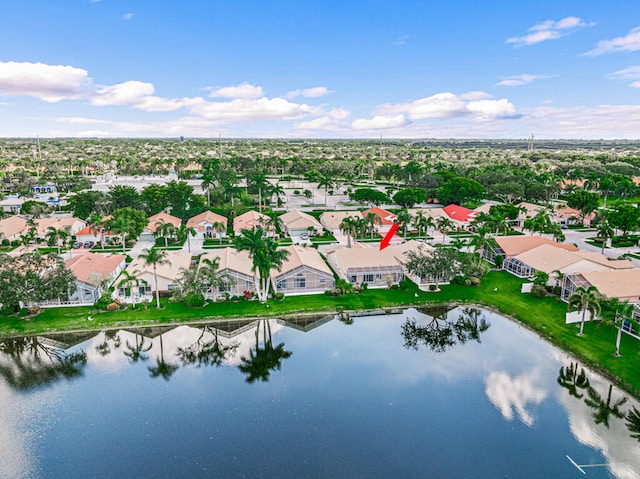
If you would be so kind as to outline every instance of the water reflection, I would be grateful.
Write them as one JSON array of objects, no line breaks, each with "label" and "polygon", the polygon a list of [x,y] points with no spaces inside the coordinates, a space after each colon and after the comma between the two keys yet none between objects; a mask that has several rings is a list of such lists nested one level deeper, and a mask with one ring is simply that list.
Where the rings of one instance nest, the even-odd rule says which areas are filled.
[{"label": "water reflection", "polygon": [[154,378],[161,377],[167,381],[168,381],[173,374],[178,370],[179,366],[178,364],[167,362],[164,357],[164,351],[162,335],[160,335],[160,355],[156,357],[156,365],[148,367],[150,373],[150,377]]},{"label": "water reflection", "polygon": [[183,365],[210,366],[220,366],[229,360],[235,353],[238,348],[239,343],[235,341],[227,345],[223,345],[220,341],[219,336],[219,330],[209,325],[206,325],[199,328],[201,332],[196,340],[191,344],[185,347],[178,347],[176,353]]},{"label": "water reflection", "polygon": [[[256,381],[268,381],[271,371],[280,370],[282,361],[290,357],[293,353],[284,349],[284,343],[273,346],[271,329],[269,320],[260,320],[257,325],[255,333],[255,348],[250,350],[249,357],[241,357],[242,364],[238,367],[240,371],[246,375],[246,381],[252,383]],[[259,335],[261,323],[262,324],[263,334],[262,346],[260,346]]]},{"label": "water reflection", "polygon": [[55,345],[52,341],[42,337],[22,337],[2,340],[0,344],[0,351],[5,355],[5,360],[0,361],[0,375],[8,385],[17,390],[26,390],[51,383],[61,378],[70,379],[81,376],[87,361],[87,357],[85,351],[77,351],[69,352]]},{"label": "water reflection", "polygon": [[595,388],[591,387],[587,388],[588,398],[585,399],[585,403],[594,410],[593,417],[595,421],[595,424],[602,424],[609,428],[609,419],[612,415],[615,418],[622,419],[626,416],[624,413],[620,411],[620,407],[626,403],[628,399],[626,396],[620,398],[616,401],[612,403],[612,395],[613,385],[609,384],[608,393],[606,401],[600,395]]},{"label": "water reflection", "polygon": [[417,350],[421,346],[434,353],[443,353],[457,344],[464,344],[469,341],[481,342],[480,338],[481,334],[489,329],[490,325],[481,310],[473,308],[462,308],[456,320],[449,319],[450,313],[448,308],[417,308],[418,312],[423,313],[423,317],[418,320],[409,317],[402,326],[402,334],[405,348]]},{"label": "water reflection", "polygon": [[636,439],[640,442],[640,410],[639,411],[634,405],[628,412],[626,416],[626,426],[630,433],[631,437]]},{"label": "water reflection", "polygon": [[590,387],[589,381],[586,376],[584,368],[581,368],[579,375],[578,372],[578,364],[573,362],[568,366],[561,367],[558,376],[557,381],[560,386],[566,389],[570,395],[579,399],[585,395],[577,391],[580,389],[586,389]]}]

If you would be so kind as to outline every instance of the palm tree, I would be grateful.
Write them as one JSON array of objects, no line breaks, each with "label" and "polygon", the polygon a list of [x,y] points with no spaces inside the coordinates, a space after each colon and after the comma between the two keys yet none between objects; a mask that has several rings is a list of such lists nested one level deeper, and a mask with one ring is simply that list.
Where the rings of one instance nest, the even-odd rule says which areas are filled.
[{"label": "palm tree", "polygon": [[259,200],[259,210],[263,209],[262,208],[262,191],[267,188],[269,184],[267,179],[267,175],[264,173],[256,173],[251,176],[250,180],[258,190]]},{"label": "palm tree", "polygon": [[61,249],[60,240],[62,239],[63,243],[65,243],[67,238],[70,236],[70,226],[68,225],[59,229],[52,226],[48,226],[45,238],[47,239],[47,243],[51,246],[55,244],[57,246],[58,254],[59,256],[61,253]]},{"label": "palm tree", "polygon": [[445,237],[447,233],[451,232],[454,226],[454,224],[451,219],[444,217],[439,217],[436,221],[436,226],[439,231],[443,234],[443,245],[445,242]]},{"label": "palm tree", "polygon": [[171,376],[179,367],[178,365],[166,362],[164,358],[163,346],[163,342],[162,335],[160,335],[160,356],[156,357],[156,365],[152,367],[148,367],[148,369],[152,378],[161,377],[168,382]]},{"label": "palm tree", "polygon": [[601,239],[602,243],[601,250],[601,254],[604,254],[604,250],[608,239],[613,238],[614,236],[614,230],[606,219],[600,223],[597,228],[597,237]]},{"label": "palm tree", "polygon": [[216,256],[213,260],[208,258],[203,258],[198,269],[198,274],[211,289],[213,303],[216,302],[216,291],[221,286],[232,286],[235,282],[234,278],[227,273],[221,273],[219,270],[219,264],[220,258]]},{"label": "palm tree", "polygon": [[618,304],[615,317],[614,322],[617,326],[616,347],[614,354],[615,357],[621,357],[620,348],[621,338],[624,322],[633,318],[633,316],[635,309],[635,305],[626,301],[625,301]]},{"label": "palm tree", "polygon": [[364,222],[363,224],[366,229],[369,233],[371,238],[373,238],[375,233],[375,227],[376,223],[381,225],[382,221],[381,217],[375,213],[369,211],[364,218]]},{"label": "palm tree", "polygon": [[335,184],[335,183],[331,176],[322,174],[318,178],[318,182],[317,187],[320,188],[324,187],[325,195],[325,200],[324,204],[326,208],[327,202],[327,192],[329,188],[333,188]]},{"label": "palm tree", "polygon": [[115,233],[120,235],[124,254],[126,251],[126,237],[134,230],[135,226],[133,222],[124,216],[121,216],[116,219],[112,220],[108,222],[110,230]]},{"label": "palm tree", "polygon": [[253,263],[252,270],[254,274],[254,280],[256,287],[256,291],[259,301],[265,302],[267,298],[269,284],[270,270],[274,268],[279,270],[282,266],[283,261],[287,259],[289,252],[284,249],[278,249],[276,241],[272,238],[264,236],[261,228],[255,229],[246,229],[241,231],[241,235],[234,238],[234,242],[238,250],[243,251],[248,251]]},{"label": "palm tree", "polygon": [[603,424],[609,429],[609,417],[612,415],[620,419],[624,418],[625,414],[620,411],[620,407],[626,403],[628,398],[624,397],[612,404],[611,400],[613,384],[610,383],[606,402],[593,387],[588,387],[587,392],[589,397],[585,400],[585,404],[596,410],[593,415],[596,424]]},{"label": "palm tree", "polygon": [[578,364],[571,362],[569,366],[561,367],[559,373],[557,380],[558,384],[568,390],[570,395],[579,399],[584,396],[578,392],[578,389],[585,389],[590,387],[589,381],[583,367],[578,374]]},{"label": "palm tree", "polygon": [[146,284],[146,281],[139,279],[138,276],[140,274],[140,270],[135,270],[131,272],[124,270],[122,272],[122,278],[117,285],[119,289],[120,288],[128,288],[130,291],[130,295],[132,299],[132,303],[135,308],[136,300],[135,302],[136,295],[134,292],[134,288],[137,288],[140,283]]},{"label": "palm tree", "polygon": [[263,222],[264,231],[273,231],[277,238],[281,236],[284,224],[277,211],[270,210],[264,213],[267,217]]},{"label": "palm tree", "polygon": [[403,227],[403,236],[406,240],[407,232],[407,227],[411,222],[413,218],[411,214],[409,213],[407,209],[405,209],[398,212],[396,220],[398,225]]},{"label": "palm tree", "polygon": [[359,218],[350,216],[347,216],[341,221],[340,226],[340,231],[347,236],[348,244],[348,248],[352,248],[352,239],[357,242],[357,235],[359,231],[359,227],[358,222]]},{"label": "palm tree", "polygon": [[276,195],[276,204],[279,206],[283,205],[279,197],[287,195],[283,187],[278,183],[276,185],[272,185],[270,189],[270,192],[271,196]]},{"label": "palm tree", "polygon": [[194,237],[197,233],[195,227],[191,227],[187,226],[187,224],[183,222],[176,230],[176,234],[179,240],[182,241],[186,240],[188,245],[188,251],[191,252],[190,243],[190,238],[193,234]]},{"label": "palm tree", "polygon": [[89,217],[88,224],[91,232],[100,232],[100,241],[102,249],[104,250],[104,229],[105,223],[102,216],[93,214]]},{"label": "palm tree", "polygon": [[156,229],[154,233],[154,238],[163,238],[165,243],[165,248],[168,248],[168,238],[174,236],[176,231],[176,227],[172,223],[163,221],[165,219],[160,219],[156,225]]},{"label": "palm tree", "polygon": [[143,260],[145,265],[153,267],[155,287],[156,299],[156,304],[157,308],[160,308],[159,293],[158,287],[157,270],[157,266],[160,265],[170,264],[170,262],[166,259],[168,254],[166,250],[162,250],[155,248],[149,249],[145,249],[143,253],[138,256]]},{"label": "palm tree", "polygon": [[226,232],[226,227],[224,223],[217,221],[212,224],[212,228],[216,233],[218,237],[220,245],[222,244],[222,233]]},{"label": "palm tree", "polygon": [[568,299],[568,310],[571,311],[575,308],[582,313],[581,319],[580,330],[577,336],[583,336],[583,328],[587,311],[590,313],[591,321],[601,312],[601,303],[602,297],[595,286],[590,286],[586,289],[580,285]]}]

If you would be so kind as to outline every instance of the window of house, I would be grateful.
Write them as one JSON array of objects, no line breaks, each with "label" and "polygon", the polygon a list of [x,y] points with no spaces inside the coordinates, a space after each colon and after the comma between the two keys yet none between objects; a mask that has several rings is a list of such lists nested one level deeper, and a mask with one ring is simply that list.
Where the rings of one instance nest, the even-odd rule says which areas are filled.
[{"label": "window of house", "polygon": [[286,289],[286,280],[280,280],[276,282],[276,287],[278,290],[282,290]]},{"label": "window of house", "polygon": [[304,288],[306,285],[306,278],[304,277],[295,277],[295,279],[294,284],[296,288]]},{"label": "window of house", "polygon": [[374,280],[374,275],[372,274],[364,274],[363,277],[363,282],[367,282],[367,283],[375,281]]}]

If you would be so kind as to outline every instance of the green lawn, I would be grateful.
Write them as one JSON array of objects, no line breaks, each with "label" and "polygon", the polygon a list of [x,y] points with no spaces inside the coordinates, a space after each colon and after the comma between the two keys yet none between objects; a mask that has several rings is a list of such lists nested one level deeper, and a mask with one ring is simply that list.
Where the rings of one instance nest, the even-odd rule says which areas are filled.
[{"label": "green lawn", "polygon": [[520,294],[520,288],[523,281],[505,272],[494,272],[486,275],[479,287],[445,285],[437,292],[424,292],[417,289],[403,290],[378,289],[335,297],[320,295],[292,296],[280,301],[269,300],[265,305],[255,301],[217,302],[198,309],[189,309],[181,303],[169,303],[164,300],[160,311],[150,304],[148,311],[143,309],[135,311],[99,312],[90,307],[58,308],[45,310],[35,317],[26,320],[15,317],[0,317],[0,336],[35,334],[54,331],[116,328],[128,325],[147,326],[161,324],[194,322],[230,318],[245,318],[316,312],[352,311],[383,309],[416,305],[446,303],[467,303],[484,305],[497,308],[500,312],[521,322],[565,350],[574,354],[583,362],[595,368],[605,371],[624,388],[640,397],[640,372],[638,368],[640,352],[640,342],[624,334],[621,346],[622,357],[615,358],[613,354],[616,331],[613,327],[597,323],[586,323],[584,337],[576,337],[577,325],[565,325],[566,304],[555,297],[536,299],[528,294]]}]

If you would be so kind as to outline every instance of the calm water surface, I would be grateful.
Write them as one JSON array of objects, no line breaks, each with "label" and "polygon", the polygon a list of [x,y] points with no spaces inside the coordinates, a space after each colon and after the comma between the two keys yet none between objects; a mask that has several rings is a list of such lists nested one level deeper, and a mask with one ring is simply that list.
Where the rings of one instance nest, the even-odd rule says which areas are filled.
[{"label": "calm water surface", "polygon": [[532,333],[488,311],[469,309],[409,311],[394,315],[290,322],[226,323],[197,328],[182,326],[169,330],[125,330],[99,335],[69,335],[0,341],[0,478],[187,477],[448,478],[575,478],[586,477],[571,463],[606,466],[583,468],[590,478],[640,478],[640,442],[631,435],[640,425],[626,417],[637,402]]}]

